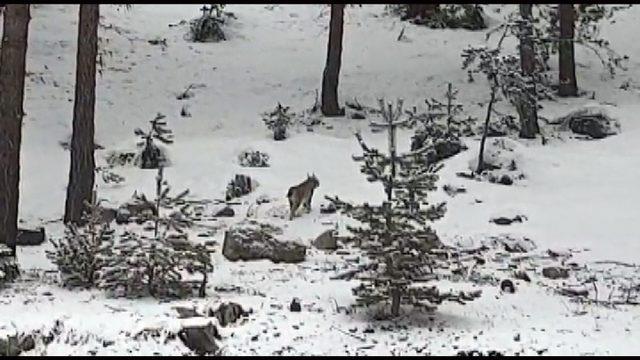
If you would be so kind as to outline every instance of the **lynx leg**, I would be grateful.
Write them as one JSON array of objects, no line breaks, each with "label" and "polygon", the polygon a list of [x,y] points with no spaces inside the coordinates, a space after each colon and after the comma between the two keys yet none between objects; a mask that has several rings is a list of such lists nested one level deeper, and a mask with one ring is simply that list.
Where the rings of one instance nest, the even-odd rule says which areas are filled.
[{"label": "lynx leg", "polygon": [[290,211],[290,220],[293,220],[295,213],[295,212],[299,206],[299,204],[296,200],[295,197],[289,197]]}]

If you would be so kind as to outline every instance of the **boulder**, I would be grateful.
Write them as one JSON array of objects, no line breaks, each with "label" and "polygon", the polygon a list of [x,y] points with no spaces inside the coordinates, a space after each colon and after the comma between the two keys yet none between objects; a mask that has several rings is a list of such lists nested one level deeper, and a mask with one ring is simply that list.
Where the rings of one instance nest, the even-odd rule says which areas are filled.
[{"label": "boulder", "polygon": [[225,232],[222,254],[229,260],[232,261],[244,260],[243,261],[268,259],[275,263],[283,262],[286,263],[298,263],[304,261],[307,249],[303,246],[292,242],[286,242],[275,239],[274,233],[280,233],[280,229],[270,225],[253,222],[236,225]]},{"label": "boulder", "polygon": [[289,309],[292,312],[301,312],[301,306],[300,302],[297,298],[293,298],[290,304]]},{"label": "boulder", "polygon": [[36,246],[44,243],[45,239],[45,230],[42,226],[36,230],[24,229],[18,229],[18,234],[16,242],[16,246]]},{"label": "boulder", "polygon": [[207,323],[206,325],[192,326],[186,326],[182,328],[178,334],[178,336],[183,343],[191,350],[195,352],[198,356],[211,355],[216,355],[219,353],[220,349],[215,340],[221,339],[217,329],[212,323]]},{"label": "boulder", "polygon": [[551,266],[553,267],[547,267],[543,268],[542,273],[543,276],[545,277],[553,280],[558,279],[566,279],[569,277],[569,273],[568,269],[563,268],[559,267],[555,267]]},{"label": "boulder", "polygon": [[216,317],[218,319],[220,326],[225,327],[229,324],[235,323],[239,318],[249,316],[250,312],[244,310],[241,305],[236,303],[230,302],[228,303],[224,303],[219,306],[217,310],[213,311],[210,311],[208,315]]},{"label": "boulder", "polygon": [[325,250],[334,250],[338,248],[336,239],[334,235],[334,230],[329,229],[325,231],[321,234],[312,242],[313,246],[318,249]]},{"label": "boulder", "polygon": [[235,212],[232,207],[227,206],[217,212],[214,216],[215,217],[231,217],[235,216]]},{"label": "boulder", "polygon": [[0,286],[4,283],[13,282],[19,275],[19,269],[15,258],[12,253],[12,250],[4,244],[0,244]]},{"label": "boulder", "polygon": [[594,139],[599,139],[619,133],[620,129],[620,125],[618,121],[610,116],[606,108],[595,106],[588,106],[584,108],[576,110],[558,119],[553,123],[560,123],[562,129],[566,129],[570,130],[574,133],[582,135],[586,135]]},{"label": "boulder", "polygon": [[337,212],[337,209],[333,203],[329,203],[327,204],[322,204],[320,207],[320,213],[323,214],[332,214]]}]

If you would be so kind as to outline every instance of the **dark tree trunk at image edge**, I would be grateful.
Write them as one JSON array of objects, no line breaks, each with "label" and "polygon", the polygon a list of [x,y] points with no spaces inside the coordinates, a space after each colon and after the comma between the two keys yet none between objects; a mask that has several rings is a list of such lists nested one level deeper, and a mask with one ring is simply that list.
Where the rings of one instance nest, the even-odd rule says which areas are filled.
[{"label": "dark tree trunk at image edge", "polygon": [[559,82],[558,95],[562,97],[570,97],[577,96],[577,86],[575,66],[574,47],[573,38],[574,40],[574,26],[575,16],[573,4],[559,4],[559,11],[560,32],[559,53]]},{"label": "dark tree trunk at image edge", "polygon": [[2,45],[0,52],[0,242],[10,246],[15,257],[15,244],[17,236],[17,229],[19,192],[21,130],[22,120],[24,113],[23,108],[28,26],[30,18],[29,5],[25,4],[9,4],[4,7]]},{"label": "dark tree trunk at image edge", "polygon": [[[539,128],[537,120],[537,103],[535,95],[535,84],[530,78],[530,82],[525,88],[519,99],[516,100],[516,108],[519,115],[521,127],[519,137],[533,139],[539,132]],[[535,66],[535,56],[533,40],[532,21],[532,4],[519,4],[520,14],[523,20],[528,20],[528,23],[523,23],[520,28],[520,44],[519,48],[520,52],[521,66],[522,73],[527,77],[533,74]]]},{"label": "dark tree trunk at image edge", "polygon": [[77,54],[75,98],[73,120],[73,131],[71,143],[71,161],[64,219],[65,223],[79,223],[85,209],[84,201],[91,202],[94,183],[94,171],[95,167],[94,154],[94,123],[95,101],[96,69],[97,44],[98,38],[99,4],[81,4],[79,12],[78,47]]},{"label": "dark tree trunk at image edge", "polygon": [[339,75],[341,64],[342,43],[343,33],[343,20],[344,4],[333,4],[331,7],[331,15],[330,20],[327,59],[323,75],[321,102],[322,100],[321,109],[324,116],[340,116],[344,115],[344,110],[339,108],[338,101],[338,91]]}]

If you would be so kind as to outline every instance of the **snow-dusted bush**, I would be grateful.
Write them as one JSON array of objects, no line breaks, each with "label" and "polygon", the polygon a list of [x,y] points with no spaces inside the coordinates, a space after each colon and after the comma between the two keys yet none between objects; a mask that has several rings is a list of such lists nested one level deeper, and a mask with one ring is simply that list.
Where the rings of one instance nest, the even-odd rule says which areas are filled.
[{"label": "snow-dusted bush", "polygon": [[[192,244],[188,239],[185,230],[191,226],[193,222],[189,205],[183,200],[189,191],[182,192],[174,197],[169,196],[170,188],[164,179],[162,168],[159,168],[156,180],[156,196],[155,203],[157,212],[148,214],[151,227],[144,230],[153,232],[148,235],[126,231],[120,236],[107,239],[105,259],[98,273],[98,287],[105,290],[112,296],[132,298],[146,296],[151,296],[160,298],[189,296],[192,292],[191,282],[185,280],[186,275],[193,272],[201,274],[198,287],[200,296],[204,296],[207,280],[207,273],[212,270],[211,259],[204,246]],[[161,209],[173,210],[167,215],[162,213]]]},{"label": "snow-dusted bush", "polygon": [[282,106],[279,102],[273,111],[264,113],[262,120],[266,125],[268,129],[272,131],[274,140],[278,141],[283,140],[287,137],[287,130],[292,123],[293,114],[289,113],[290,106]]},{"label": "snow-dusted bush", "polygon": [[157,140],[165,144],[173,144],[173,135],[171,130],[166,127],[167,125],[166,121],[162,121],[166,116],[162,114],[158,113],[154,119],[150,121],[150,129],[146,132],[139,128],[135,128],[134,132],[142,140],[137,144],[141,151],[136,159],[136,162],[141,169],[157,169],[169,165],[167,157],[164,150],[156,144],[154,140]]},{"label": "snow-dusted bush", "polygon": [[424,25],[433,28],[452,28],[450,29],[462,28],[470,30],[481,30],[487,27],[484,20],[484,12],[481,6],[477,4],[443,4],[435,5],[432,14],[427,14],[423,13],[417,14],[412,11],[411,7],[421,6],[416,4],[399,4],[395,5],[388,5],[388,9],[392,12],[400,16],[402,20],[408,20],[417,25]]},{"label": "snow-dusted bush", "polygon": [[258,184],[257,182],[247,175],[238,174],[235,175],[233,180],[229,182],[226,192],[225,197],[227,201],[248,194],[257,188]]},{"label": "snow-dusted bush", "polygon": [[463,105],[456,102],[458,90],[452,87],[452,83],[449,83],[445,97],[445,102],[441,102],[433,98],[424,100],[427,105],[427,113],[417,114],[416,108],[408,114],[418,123],[418,127],[411,141],[411,150],[415,151],[423,147],[428,141],[433,148],[426,158],[429,163],[433,163],[450,157],[462,151],[467,149],[461,138],[463,136],[469,136],[474,134],[471,126],[473,118],[460,119],[463,109]]},{"label": "snow-dusted bush", "polygon": [[86,207],[89,211],[82,215],[85,225],[81,227],[73,224],[68,224],[63,237],[57,241],[52,239],[53,251],[46,251],[47,256],[58,268],[63,286],[70,287],[93,287],[96,283],[98,272],[102,266],[108,253],[107,247],[114,235],[114,231],[110,228],[108,223],[103,221],[102,209],[98,203],[91,204],[85,203]]},{"label": "snow-dusted bush", "polygon": [[269,154],[258,151],[250,150],[245,150],[239,154],[238,159],[240,165],[244,167],[269,167]]},{"label": "snow-dusted bush", "polygon": [[[525,174],[522,167],[524,162],[521,152],[521,145],[515,141],[508,138],[501,137],[492,139],[492,141],[487,143],[483,153],[483,170],[479,175],[490,182],[510,185],[517,181],[525,178]],[[473,172],[477,172],[478,158],[474,156],[468,163],[469,170]]]},{"label": "snow-dusted bush", "polygon": [[217,42],[226,40],[226,37],[222,28],[225,23],[224,12],[223,10],[226,5],[220,4],[211,4],[210,7],[205,6],[201,9],[203,13],[201,17],[195,19],[190,22],[190,36],[192,41],[199,42]]}]

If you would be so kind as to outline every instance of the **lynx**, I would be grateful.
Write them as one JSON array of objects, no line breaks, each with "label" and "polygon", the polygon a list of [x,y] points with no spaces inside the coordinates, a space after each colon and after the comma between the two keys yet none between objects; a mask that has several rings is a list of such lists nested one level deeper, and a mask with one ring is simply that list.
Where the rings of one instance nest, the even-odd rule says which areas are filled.
[{"label": "lynx", "polygon": [[314,173],[312,176],[307,175],[307,179],[298,185],[291,187],[288,191],[287,196],[289,201],[290,209],[290,220],[293,220],[294,216],[300,205],[303,205],[308,214],[311,210],[311,202],[314,190],[320,185],[317,178]]}]

